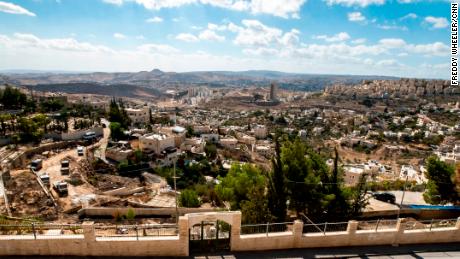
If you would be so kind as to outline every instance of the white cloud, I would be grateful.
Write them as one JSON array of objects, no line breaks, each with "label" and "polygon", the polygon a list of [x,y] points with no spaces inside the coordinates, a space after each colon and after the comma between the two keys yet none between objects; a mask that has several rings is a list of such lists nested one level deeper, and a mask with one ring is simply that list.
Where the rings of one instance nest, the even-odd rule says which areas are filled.
[{"label": "white cloud", "polygon": [[114,38],[119,39],[126,39],[126,36],[124,34],[120,33],[114,33],[113,36]]},{"label": "white cloud", "polygon": [[261,13],[267,14],[271,14],[275,16],[286,18],[299,18],[299,12],[302,6],[307,0],[285,0],[281,1],[277,0],[252,0],[250,4],[250,8],[252,13],[256,14]]},{"label": "white cloud", "polygon": [[410,13],[400,18],[400,20],[412,19],[416,19],[418,16],[414,13]]},{"label": "white cloud", "polygon": [[367,40],[364,38],[358,38],[360,39],[356,39],[352,41],[351,42],[351,43],[356,44],[364,44]]},{"label": "white cloud", "polygon": [[271,48],[259,47],[261,48],[251,49],[243,49],[243,53],[248,55],[259,56],[274,56],[279,54],[279,52],[277,49]]},{"label": "white cloud", "polygon": [[229,24],[229,30],[232,31],[237,32],[237,35],[233,42],[238,45],[250,45],[267,46],[278,41],[278,39],[282,36],[282,32],[279,28],[269,27],[256,20],[243,20],[242,23],[245,27],[240,27],[233,24]]},{"label": "white cloud", "polygon": [[137,49],[142,52],[153,53],[162,53],[166,54],[171,53],[178,53],[181,51],[169,45],[159,44],[142,44],[144,45],[140,45]]},{"label": "white cloud", "polygon": [[316,36],[313,38],[318,39],[324,40],[327,42],[337,42],[349,40],[350,38],[349,34],[345,32],[341,32],[337,34],[332,36],[322,35]]},{"label": "white cloud", "polygon": [[387,59],[385,60],[381,60],[376,63],[377,66],[389,66],[393,67],[398,66],[400,65],[398,61],[394,59]]},{"label": "white cloud", "polygon": [[223,31],[227,29],[227,26],[225,25],[219,25],[211,23],[208,23],[207,27],[210,31],[211,30]]},{"label": "white cloud", "polygon": [[448,22],[446,18],[442,17],[437,17],[429,16],[425,18],[424,21],[432,25],[432,28],[435,29],[445,28],[448,26]]},{"label": "white cloud", "polygon": [[118,5],[119,6],[123,4],[123,0],[103,0],[103,2],[110,4]]},{"label": "white cloud", "polygon": [[183,5],[191,4],[196,2],[196,0],[133,0],[138,4],[144,6],[144,8],[151,10],[159,10],[163,8],[170,8],[179,7]]},{"label": "white cloud", "polygon": [[163,22],[163,18],[156,16],[151,18],[150,18],[145,21],[148,23],[159,23]]},{"label": "white cloud", "polygon": [[[448,70],[442,65],[418,65],[433,63],[432,56],[445,56],[449,54],[449,47],[440,42],[436,42],[421,44],[411,44],[402,39],[394,38],[381,39],[378,43],[367,44],[362,40],[351,44],[340,42],[320,44],[308,44],[300,43],[297,39],[292,40],[293,35],[298,37],[300,33],[296,28],[290,31],[282,32],[266,46],[260,45],[244,45],[241,56],[237,55],[213,55],[202,51],[187,53],[169,45],[150,43],[133,48],[115,50],[104,46],[81,42],[73,38],[54,39],[50,38],[41,38],[31,34],[0,35],[0,52],[3,56],[0,60],[0,69],[7,69],[13,67],[20,67],[26,69],[51,69],[80,70],[105,71],[129,71],[150,70],[155,67],[170,71],[224,70],[267,69],[295,72],[322,73],[331,73],[335,71],[345,74],[373,74],[418,77],[449,77]],[[416,65],[408,66],[400,63],[406,55],[419,56],[423,60]],[[237,26],[228,22],[227,31],[231,28],[236,35],[242,30],[247,29],[246,25]],[[282,42],[284,38],[289,38],[288,43]]]},{"label": "white cloud", "polygon": [[369,5],[381,5],[385,3],[385,0],[323,0],[326,1],[328,5],[334,5],[338,4],[346,6],[356,6],[365,7]]},{"label": "white cloud", "polygon": [[379,28],[385,30],[397,30],[408,31],[408,28],[405,26],[401,26],[394,24],[391,25],[387,24],[377,24],[377,28]]},{"label": "white cloud", "polygon": [[13,14],[17,14],[31,16],[36,16],[36,14],[18,5],[12,3],[1,1],[0,2],[0,12],[3,12]]},{"label": "white cloud", "polygon": [[62,51],[83,52],[113,52],[110,48],[100,45],[95,45],[88,43],[84,42],[80,42],[72,38],[62,38],[42,39],[32,34],[14,33],[12,38],[5,35],[0,35],[0,46],[3,46],[7,48],[19,48],[46,49]]},{"label": "white cloud", "polygon": [[430,43],[426,44],[409,44],[402,39],[396,38],[388,38],[379,40],[379,45],[387,49],[399,49],[409,53],[420,54],[428,57],[431,56],[447,56],[449,53],[449,47],[443,43],[439,42]]},{"label": "white cloud", "polygon": [[292,30],[288,32],[283,35],[279,40],[280,43],[284,46],[291,46],[295,45],[299,43],[299,37],[300,31],[296,29],[290,29]]},{"label": "white cloud", "polygon": [[225,37],[217,34],[217,33],[212,30],[208,29],[202,31],[198,36],[199,39],[204,40],[213,41],[217,41],[221,42],[225,40]]},{"label": "white cloud", "polygon": [[137,35],[135,38],[139,40],[144,40],[145,39],[144,35]]},{"label": "white cloud", "polygon": [[178,34],[175,38],[182,41],[191,42],[196,42],[200,40],[212,41],[216,41],[221,42],[225,40],[225,37],[216,33],[215,30],[226,30],[226,26],[222,25],[223,26],[219,26],[215,24],[208,24],[208,29],[206,29],[202,31],[196,36],[192,34],[188,33],[182,33]]},{"label": "white cloud", "polygon": [[361,22],[366,20],[366,17],[361,14],[363,13],[359,12],[350,12],[352,13],[348,13],[348,20],[352,22]]},{"label": "white cloud", "polygon": [[187,42],[197,42],[199,40],[195,35],[187,33],[182,33],[178,34],[175,38],[178,40],[179,40]]},{"label": "white cloud", "polygon": [[131,1],[143,6],[145,8],[151,10],[159,10],[165,8],[176,8],[184,5],[197,4],[209,5],[211,6],[238,11],[245,11],[254,14],[267,14],[285,18],[299,18],[299,12],[302,6],[307,0],[282,0],[284,1],[276,0],[102,0],[105,2],[110,4],[121,5],[125,2]]},{"label": "white cloud", "polygon": [[449,50],[450,50],[448,46],[441,42],[434,42],[436,43],[422,44],[411,44],[406,46],[406,50],[413,53],[420,54],[427,56],[448,56],[449,54]]},{"label": "white cloud", "polygon": [[383,47],[388,48],[402,48],[406,46],[406,42],[402,39],[396,38],[384,38],[386,39],[381,39],[379,42],[379,44],[383,45]]}]

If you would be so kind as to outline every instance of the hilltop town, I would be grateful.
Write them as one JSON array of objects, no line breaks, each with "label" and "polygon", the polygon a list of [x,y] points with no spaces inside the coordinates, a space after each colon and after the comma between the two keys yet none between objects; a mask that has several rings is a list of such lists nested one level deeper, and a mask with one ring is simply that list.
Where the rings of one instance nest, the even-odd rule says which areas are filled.
[{"label": "hilltop town", "polygon": [[[301,143],[316,153],[326,166],[333,170],[338,162],[342,188],[353,190],[364,182],[368,191],[401,191],[403,187],[417,196],[411,202],[417,204],[428,204],[430,199],[421,197],[430,179],[427,170],[427,159],[435,154],[441,163],[454,166],[460,161],[460,113],[459,102],[448,98],[433,104],[428,97],[458,96],[458,89],[447,86],[445,81],[402,79],[397,81],[367,81],[353,86],[333,85],[320,92],[307,93],[280,89],[275,82],[265,87],[212,89],[205,86],[191,87],[183,91],[167,88],[160,98],[122,98],[102,95],[43,92],[9,85],[2,87],[1,144],[1,163],[3,175],[2,213],[11,217],[34,217],[57,222],[78,222],[81,218],[92,217],[95,207],[113,208],[103,217],[112,217],[117,208],[193,208],[197,211],[212,211],[218,209],[243,209],[243,222],[259,223],[260,217],[249,216],[242,202],[250,201],[250,197],[235,199],[222,190],[238,170],[254,170],[262,175],[274,170],[273,159],[280,155],[277,146],[280,140],[283,147],[299,148]],[[359,212],[395,209],[396,205],[369,196]],[[417,101],[388,106],[386,102],[407,98]],[[168,212],[173,223],[176,211]],[[157,222],[157,217],[139,219]],[[446,202],[435,198],[431,202]]]}]

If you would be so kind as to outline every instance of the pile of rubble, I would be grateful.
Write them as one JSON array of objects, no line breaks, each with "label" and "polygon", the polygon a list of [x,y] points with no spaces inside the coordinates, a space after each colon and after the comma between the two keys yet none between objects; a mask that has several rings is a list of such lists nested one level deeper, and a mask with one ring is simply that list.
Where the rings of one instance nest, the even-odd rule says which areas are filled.
[{"label": "pile of rubble", "polygon": [[7,182],[6,186],[8,199],[10,204],[10,209],[13,215],[22,217],[26,215],[41,218],[45,220],[51,220],[57,218],[57,212],[53,204],[53,202],[44,192],[36,179],[36,176],[31,172],[27,170],[15,172],[11,180]]}]

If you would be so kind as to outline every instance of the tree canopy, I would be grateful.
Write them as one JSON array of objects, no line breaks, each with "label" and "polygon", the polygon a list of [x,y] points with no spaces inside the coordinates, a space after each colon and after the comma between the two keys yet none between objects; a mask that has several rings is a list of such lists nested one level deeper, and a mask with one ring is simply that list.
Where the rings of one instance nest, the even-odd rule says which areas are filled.
[{"label": "tree canopy", "polygon": [[455,174],[454,167],[442,161],[436,156],[430,156],[426,161],[426,176],[428,179],[426,190],[424,197],[425,201],[431,204],[444,204],[448,203],[459,204],[460,202],[460,195],[456,187],[455,180]]}]

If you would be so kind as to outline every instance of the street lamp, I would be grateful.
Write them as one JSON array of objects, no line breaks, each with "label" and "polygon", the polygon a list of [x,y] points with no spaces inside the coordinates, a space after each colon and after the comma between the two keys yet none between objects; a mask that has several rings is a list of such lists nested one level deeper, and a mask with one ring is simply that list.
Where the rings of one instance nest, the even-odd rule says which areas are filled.
[{"label": "street lamp", "polygon": [[409,175],[407,173],[405,181],[402,195],[401,200],[398,211],[397,215],[397,219],[399,219],[400,215],[401,207],[402,207],[405,195],[406,189],[407,184]]},{"label": "street lamp", "polygon": [[174,184],[175,202],[176,219],[176,223],[178,223],[179,212],[178,211],[178,203],[177,192],[176,179],[179,177],[176,177],[176,168],[177,156],[177,152],[175,156],[173,159],[173,171],[174,177],[173,175]]}]

